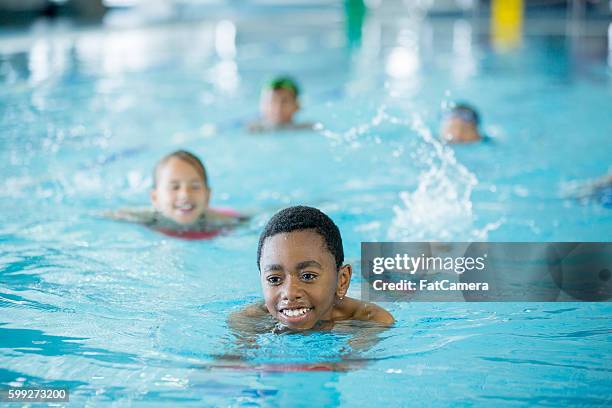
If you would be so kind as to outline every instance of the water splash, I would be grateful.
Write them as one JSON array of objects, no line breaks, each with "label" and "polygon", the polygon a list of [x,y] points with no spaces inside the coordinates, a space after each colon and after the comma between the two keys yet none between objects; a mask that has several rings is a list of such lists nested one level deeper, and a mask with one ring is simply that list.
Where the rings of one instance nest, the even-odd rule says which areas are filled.
[{"label": "water splash", "polygon": [[[402,118],[402,114],[391,113],[385,104],[378,106],[371,119],[361,124],[357,124],[345,131],[332,131],[321,126],[318,131],[328,139],[334,148],[355,159],[356,150],[365,150],[378,156],[378,162],[383,163],[393,173],[405,178],[396,183],[401,190],[398,195],[399,203],[392,207],[394,216],[387,232],[388,239],[397,241],[434,240],[444,241],[471,240],[486,240],[490,231],[497,229],[505,222],[503,218],[480,227],[476,227],[476,217],[473,210],[472,193],[479,181],[473,173],[457,160],[453,149],[440,141],[426,124],[421,113],[414,113],[407,119]],[[387,140],[381,150],[381,134]],[[411,172],[397,171],[399,166]]]},{"label": "water splash", "polygon": [[477,177],[457,160],[452,149],[437,140],[418,114],[413,114],[409,124],[410,128],[418,134],[427,145],[426,149],[419,149],[417,158],[424,166],[418,177],[418,183],[415,191],[403,191],[398,195],[402,203],[393,207],[395,216],[388,233],[389,237],[394,240],[449,240],[482,238],[482,231],[475,230],[473,226],[474,218],[471,196],[473,189],[478,183]]}]

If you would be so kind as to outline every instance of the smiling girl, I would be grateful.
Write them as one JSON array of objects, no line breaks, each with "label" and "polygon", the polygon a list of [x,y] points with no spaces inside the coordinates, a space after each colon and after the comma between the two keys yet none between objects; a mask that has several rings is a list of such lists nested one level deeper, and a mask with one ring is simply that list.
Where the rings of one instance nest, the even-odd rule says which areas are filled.
[{"label": "smiling girl", "polygon": [[210,238],[218,234],[225,228],[236,225],[247,218],[231,210],[213,209],[209,207],[211,192],[205,167],[197,156],[184,150],[179,150],[165,156],[156,164],[153,174],[153,187],[150,194],[153,209],[124,209],[105,214],[111,218],[116,220],[140,223],[166,234],[183,238],[192,239]]}]

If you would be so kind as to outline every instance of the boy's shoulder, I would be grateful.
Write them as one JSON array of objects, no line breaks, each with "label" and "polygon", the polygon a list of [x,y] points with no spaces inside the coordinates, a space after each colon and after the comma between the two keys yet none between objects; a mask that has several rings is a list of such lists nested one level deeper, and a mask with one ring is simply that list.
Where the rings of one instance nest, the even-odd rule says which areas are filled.
[{"label": "boy's shoulder", "polygon": [[243,307],[238,310],[231,313],[229,317],[230,326],[235,322],[247,320],[255,318],[260,318],[269,314],[263,302],[258,302]]},{"label": "boy's shoulder", "polygon": [[265,316],[268,314],[268,311],[264,303],[265,302],[256,302],[258,303],[251,304],[242,309],[242,312],[244,316],[252,317],[256,317]]},{"label": "boy's shoulder", "polygon": [[358,300],[348,297],[346,297],[339,306],[339,308],[341,315],[340,320],[350,320],[371,321],[386,325],[392,325],[395,321],[392,315],[385,309],[375,304]]}]

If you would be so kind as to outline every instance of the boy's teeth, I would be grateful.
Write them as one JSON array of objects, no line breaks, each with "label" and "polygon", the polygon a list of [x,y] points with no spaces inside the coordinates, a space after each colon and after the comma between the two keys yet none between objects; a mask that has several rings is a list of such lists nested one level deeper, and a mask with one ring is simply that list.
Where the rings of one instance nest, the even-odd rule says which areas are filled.
[{"label": "boy's teeth", "polygon": [[190,204],[180,204],[182,205],[178,205],[175,207],[181,210],[189,210],[193,208],[194,207]]},{"label": "boy's teeth", "polygon": [[309,311],[311,309],[307,308],[302,308],[298,309],[285,309],[281,312],[284,314],[290,317],[294,317],[303,315]]}]

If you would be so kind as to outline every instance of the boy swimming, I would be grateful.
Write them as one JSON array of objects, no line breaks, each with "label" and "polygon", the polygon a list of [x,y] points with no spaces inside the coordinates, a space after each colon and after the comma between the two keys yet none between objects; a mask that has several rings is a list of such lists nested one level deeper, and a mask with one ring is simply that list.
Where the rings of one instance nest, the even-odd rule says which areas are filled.
[{"label": "boy swimming", "polygon": [[486,138],[481,133],[479,129],[480,121],[480,116],[474,107],[465,103],[457,103],[450,110],[444,113],[440,128],[440,137],[450,143],[471,143],[481,141]]},{"label": "boy swimming", "polygon": [[124,209],[105,214],[112,219],[140,223],[166,234],[187,238],[209,238],[217,234],[224,228],[236,225],[247,218],[232,211],[224,210],[216,210],[209,207],[209,203],[211,192],[205,167],[197,156],[184,150],[179,150],[165,156],[157,162],[153,172],[153,187],[150,193],[153,209]]},{"label": "boy swimming", "polygon": [[265,85],[261,93],[260,103],[261,119],[248,125],[249,131],[254,132],[261,132],[279,130],[287,130],[312,129],[313,124],[309,123],[298,124],[294,123],[294,115],[299,111],[300,107],[299,100],[299,89],[296,82],[290,77],[281,76],[274,79]]},{"label": "boy swimming", "polygon": [[346,296],[350,283],[353,268],[348,264],[343,265],[344,257],[341,235],[339,229],[329,217],[317,209],[304,206],[296,206],[281,210],[270,219],[260,236],[258,246],[257,259],[264,299],[262,303],[251,305],[230,317],[230,325],[235,328],[244,329],[258,325],[267,318],[271,317],[277,324],[277,329],[287,329],[295,331],[302,331],[312,329],[330,329],[336,322],[350,320],[370,321],[385,325],[392,325],[394,320],[390,313],[375,304],[363,302]]}]

